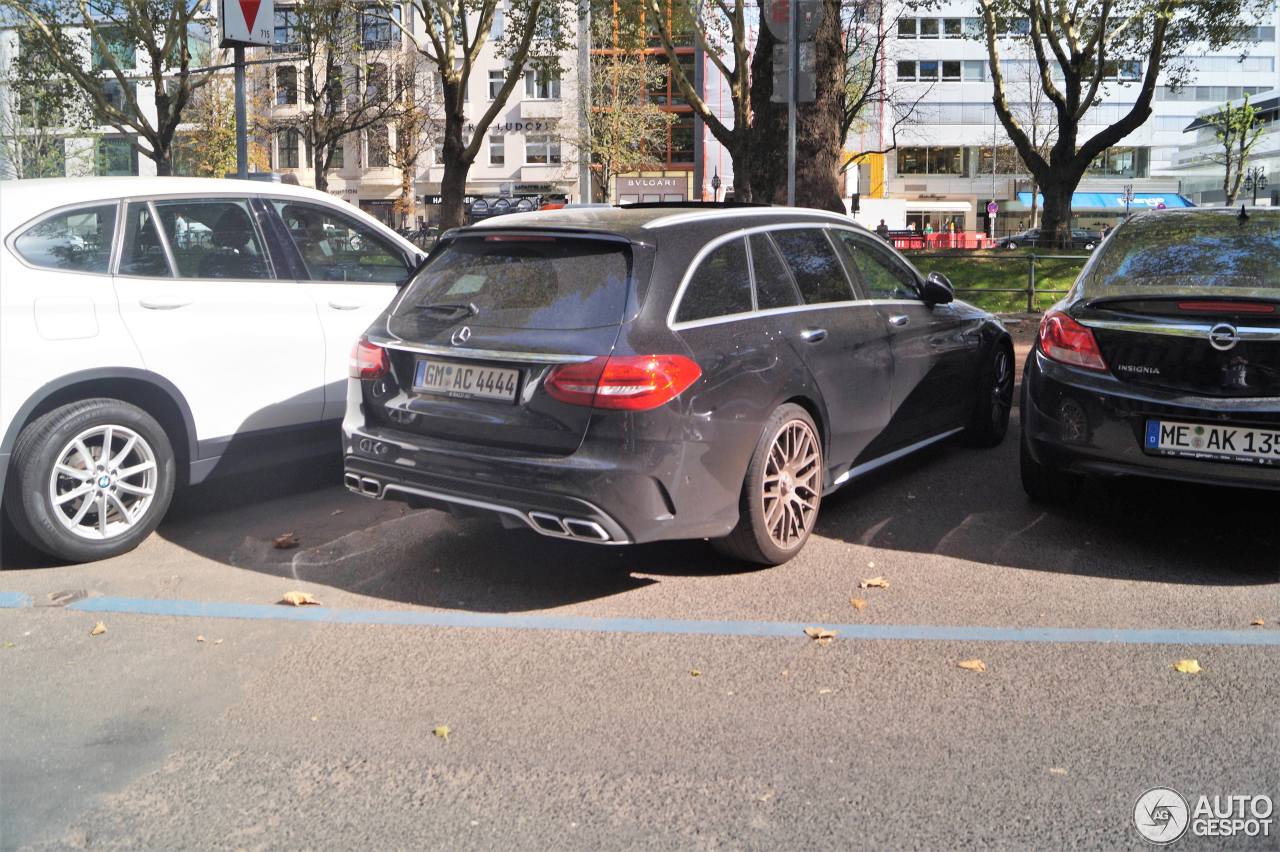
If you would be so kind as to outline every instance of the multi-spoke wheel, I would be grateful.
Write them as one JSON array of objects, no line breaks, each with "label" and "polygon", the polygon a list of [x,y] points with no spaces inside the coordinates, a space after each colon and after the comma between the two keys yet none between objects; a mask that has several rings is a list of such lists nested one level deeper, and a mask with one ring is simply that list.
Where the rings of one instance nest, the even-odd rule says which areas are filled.
[{"label": "multi-spoke wheel", "polygon": [[716,542],[719,548],[736,558],[772,565],[787,561],[799,552],[812,532],[820,507],[823,484],[823,460],[821,440],[814,422],[805,410],[789,403],[777,409],[765,426],[747,470],[741,500],[739,522],[729,536]]},{"label": "multi-spoke wheel", "polygon": [[6,484],[5,507],[18,531],[34,545],[54,556],[71,561],[87,561],[113,556],[133,548],[155,528],[167,508],[174,486],[174,459],[167,435],[156,421],[139,408],[117,400],[93,399],[64,406],[48,413],[27,426],[20,435],[13,455],[14,468]]},{"label": "multi-spoke wheel", "polygon": [[1006,344],[997,342],[992,348],[978,382],[972,415],[964,434],[967,444],[980,447],[993,447],[1001,444],[1007,432],[1014,392],[1015,372],[1012,352]]}]

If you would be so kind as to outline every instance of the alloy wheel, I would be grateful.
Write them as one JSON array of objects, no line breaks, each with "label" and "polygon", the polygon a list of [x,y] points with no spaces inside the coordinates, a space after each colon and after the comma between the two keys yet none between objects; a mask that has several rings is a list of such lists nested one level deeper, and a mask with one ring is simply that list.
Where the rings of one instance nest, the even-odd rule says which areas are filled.
[{"label": "alloy wheel", "polygon": [[1007,411],[1011,408],[1013,395],[1014,373],[1012,362],[1008,352],[1003,349],[998,349],[993,366],[993,378],[991,394],[991,411],[994,424],[999,424]]},{"label": "alloy wheel", "polygon": [[48,494],[54,516],[68,531],[81,538],[100,541],[114,538],[127,532],[144,518],[153,502],[158,484],[158,469],[154,450],[138,432],[120,425],[97,425],[79,433],[59,451],[49,479]]},{"label": "alloy wheel", "polygon": [[781,549],[790,550],[802,542],[812,528],[816,519],[821,490],[820,448],[817,437],[810,425],[802,420],[789,420],[778,430],[771,444],[765,468],[761,498],[765,526],[772,542]]}]

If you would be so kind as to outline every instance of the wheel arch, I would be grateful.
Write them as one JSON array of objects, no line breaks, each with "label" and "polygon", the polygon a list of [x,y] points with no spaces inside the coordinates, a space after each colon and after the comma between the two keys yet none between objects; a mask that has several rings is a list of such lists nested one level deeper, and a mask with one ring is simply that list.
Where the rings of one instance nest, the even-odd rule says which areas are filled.
[{"label": "wheel arch", "polygon": [[824,457],[828,454],[830,439],[825,407],[816,400],[805,394],[794,394],[780,402],[777,407],[788,404],[794,404],[805,410],[813,420],[818,429]]},{"label": "wheel arch", "polygon": [[[186,481],[191,462],[198,458],[197,437],[194,420],[185,398],[176,386],[160,375],[144,370],[122,367],[93,369],[68,374],[46,384],[33,394],[18,410],[0,442],[0,458],[7,458],[23,429],[40,416],[63,405],[91,398],[112,398],[138,406],[157,420],[168,436],[173,449],[181,483]],[[7,470],[0,470],[0,485],[5,477]]]}]

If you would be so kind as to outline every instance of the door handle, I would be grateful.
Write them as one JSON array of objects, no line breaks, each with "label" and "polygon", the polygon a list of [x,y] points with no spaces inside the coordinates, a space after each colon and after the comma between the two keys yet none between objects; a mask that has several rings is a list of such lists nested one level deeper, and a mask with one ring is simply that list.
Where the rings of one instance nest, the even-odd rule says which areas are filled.
[{"label": "door handle", "polygon": [[357,304],[347,304],[330,301],[328,304],[330,308],[337,310],[345,311],[356,310],[364,306],[363,305]]},{"label": "door handle", "polygon": [[899,327],[907,325],[910,319],[908,315],[894,315],[889,318],[889,323],[894,326]]},{"label": "door handle", "polygon": [[827,335],[827,330],[822,328],[808,328],[801,331],[800,337],[806,342],[816,343],[825,339]]},{"label": "door handle", "polygon": [[188,306],[191,302],[152,302],[144,299],[140,301],[140,306],[149,310],[173,310]]}]

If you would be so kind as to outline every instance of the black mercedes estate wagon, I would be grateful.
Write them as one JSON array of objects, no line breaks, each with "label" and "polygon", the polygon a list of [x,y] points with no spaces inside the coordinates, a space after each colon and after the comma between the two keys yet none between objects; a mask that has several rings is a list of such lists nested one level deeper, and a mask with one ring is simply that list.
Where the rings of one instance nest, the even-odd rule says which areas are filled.
[{"label": "black mercedes estate wagon", "polygon": [[1006,434],[1014,377],[1010,335],[993,316],[956,300],[943,276],[924,277],[881,240],[844,217],[812,210],[760,207],[691,209],[579,208],[506,216],[445,234],[424,266],[355,348],[344,428],[345,484],[360,494],[464,513],[478,510],[549,536],[605,544],[708,537],[736,557],[765,564],[784,563],[801,549],[814,526],[823,495],[873,469],[961,432],[974,444],[993,446]]},{"label": "black mercedes estate wagon", "polygon": [[1038,343],[1028,358],[1023,380],[1021,470],[1025,491],[1034,499],[1064,502],[1075,495],[1085,475],[1131,475],[1280,490],[1280,210],[1210,208],[1143,212],[1115,229],[1084,267],[1071,292],[1042,319]]}]

